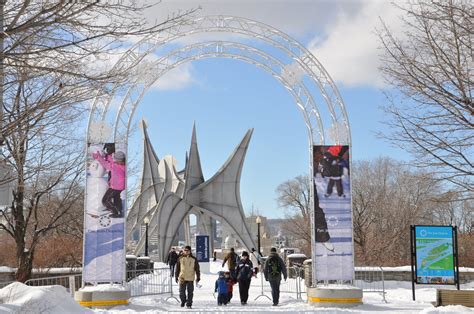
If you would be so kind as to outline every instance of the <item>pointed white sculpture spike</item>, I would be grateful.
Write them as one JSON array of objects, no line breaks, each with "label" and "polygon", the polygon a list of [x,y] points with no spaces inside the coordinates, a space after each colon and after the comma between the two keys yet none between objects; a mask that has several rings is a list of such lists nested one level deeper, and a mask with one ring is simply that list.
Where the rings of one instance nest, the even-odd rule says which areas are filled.
[{"label": "pointed white sculpture spike", "polygon": [[250,139],[254,129],[250,129],[246,134],[231,156],[214,176],[190,191],[185,196],[185,201],[193,205],[207,210],[218,216],[225,218],[226,221],[231,222],[230,227],[239,235],[242,242],[248,249],[255,248],[255,243],[245,222],[245,215],[240,198],[240,181],[243,164]]},{"label": "pointed white sculpture spike", "polygon": [[144,147],[143,158],[143,164],[140,189],[141,192],[139,196],[134,202],[128,211],[126,227],[126,233],[130,238],[134,232],[139,229],[148,210],[158,204],[162,192],[163,184],[161,184],[164,178],[161,178],[158,168],[160,161],[149,139],[146,122],[142,119],[141,123],[141,127],[143,134]]},{"label": "pointed white sculpture spike", "polygon": [[188,160],[186,167],[185,180],[185,193],[196,186],[204,182],[204,178],[201,165],[198,147],[197,144],[196,127],[197,126],[193,125],[193,129],[190,149],[189,153]]}]

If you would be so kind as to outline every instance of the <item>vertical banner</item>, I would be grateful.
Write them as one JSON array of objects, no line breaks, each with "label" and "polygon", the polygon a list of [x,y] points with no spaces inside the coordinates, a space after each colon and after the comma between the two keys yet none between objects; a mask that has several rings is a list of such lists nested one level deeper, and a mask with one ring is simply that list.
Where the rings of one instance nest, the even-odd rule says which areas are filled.
[{"label": "vertical banner", "polygon": [[196,235],[196,257],[198,262],[209,262],[209,236],[207,235]]},{"label": "vertical banner", "polygon": [[315,236],[313,244],[313,250],[315,258],[313,265],[316,280],[354,280],[353,240],[352,235],[353,231],[352,216],[349,159],[349,146],[336,145],[332,146],[318,146],[313,146],[314,220]]},{"label": "vertical banner", "polygon": [[454,258],[455,254],[453,242],[454,242],[453,233],[453,226],[415,226],[415,254],[416,284],[456,284]]},{"label": "vertical banner", "polygon": [[87,153],[86,202],[85,207],[84,234],[83,282],[122,282],[125,277],[125,250],[124,243],[126,204],[126,145],[122,143],[89,143]]}]

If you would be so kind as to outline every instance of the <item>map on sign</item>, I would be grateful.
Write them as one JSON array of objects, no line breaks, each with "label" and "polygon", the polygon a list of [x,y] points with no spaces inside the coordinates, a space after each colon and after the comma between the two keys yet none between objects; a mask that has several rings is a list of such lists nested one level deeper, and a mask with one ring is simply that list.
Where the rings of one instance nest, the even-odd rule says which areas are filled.
[{"label": "map on sign", "polygon": [[455,284],[454,269],[453,231],[452,227],[428,226],[415,226],[416,261],[416,271],[417,283],[422,284]]}]

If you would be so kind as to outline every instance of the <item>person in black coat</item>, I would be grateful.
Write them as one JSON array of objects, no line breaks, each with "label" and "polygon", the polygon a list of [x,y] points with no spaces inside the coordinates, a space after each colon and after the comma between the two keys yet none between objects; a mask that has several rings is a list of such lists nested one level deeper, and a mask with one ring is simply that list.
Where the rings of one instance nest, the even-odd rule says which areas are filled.
[{"label": "person in black coat", "polygon": [[175,249],[176,248],[172,248],[167,257],[167,259],[166,264],[169,265],[170,269],[171,277],[173,277],[174,276],[175,266],[177,262],[178,258],[178,255]]},{"label": "person in black coat", "polygon": [[280,285],[282,274],[286,282],[287,278],[287,269],[285,264],[281,257],[277,254],[276,250],[277,249],[273,247],[268,258],[265,263],[264,268],[264,272],[265,280],[269,281],[272,291],[273,306],[277,306],[279,302],[280,290]]},{"label": "person in black coat", "polygon": [[253,273],[253,264],[249,258],[248,252],[244,251],[240,260],[237,265],[236,271],[237,275],[237,279],[239,286],[239,292],[242,306],[247,304],[248,297],[248,293]]}]

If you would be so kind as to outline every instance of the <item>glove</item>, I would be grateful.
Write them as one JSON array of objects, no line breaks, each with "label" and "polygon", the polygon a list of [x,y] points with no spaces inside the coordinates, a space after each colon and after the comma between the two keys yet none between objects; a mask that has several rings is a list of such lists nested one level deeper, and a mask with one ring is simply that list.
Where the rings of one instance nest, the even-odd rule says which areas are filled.
[{"label": "glove", "polygon": [[284,280],[287,281],[287,277],[284,277]]},{"label": "glove", "polygon": [[97,158],[101,155],[100,154],[98,151],[94,153],[93,152],[92,157],[95,159],[99,159]]},{"label": "glove", "polygon": [[177,277],[175,281],[176,281],[176,282],[177,284],[179,280],[178,279]]},{"label": "glove", "polygon": [[198,278],[197,277],[196,282],[199,282],[200,280],[200,278]]}]

